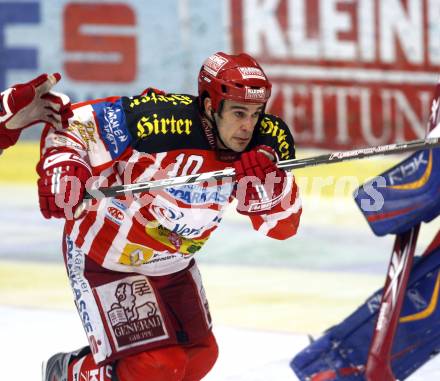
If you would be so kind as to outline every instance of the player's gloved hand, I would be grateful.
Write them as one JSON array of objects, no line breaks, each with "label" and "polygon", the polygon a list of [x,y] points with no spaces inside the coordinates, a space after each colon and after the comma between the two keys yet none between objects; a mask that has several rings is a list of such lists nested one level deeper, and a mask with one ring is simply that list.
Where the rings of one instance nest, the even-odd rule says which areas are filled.
[{"label": "player's gloved hand", "polygon": [[38,181],[38,188],[40,209],[44,217],[48,219],[52,217],[70,219],[82,217],[80,216],[75,216],[75,211],[84,198],[86,181],[92,176],[91,169],[84,160],[79,157],[76,153],[67,152],[48,154],[47,157],[43,157],[37,166],[37,171],[40,177]]},{"label": "player's gloved hand", "polygon": [[237,212],[244,214],[261,214],[267,212],[280,202],[281,200],[286,178],[286,172],[276,167],[277,157],[275,152],[271,147],[265,146],[257,146],[251,151],[242,153],[240,159],[232,163],[235,169],[237,185],[235,195],[238,201]]},{"label": "player's gloved hand", "polygon": [[48,123],[57,128],[67,127],[67,120],[73,116],[70,100],[67,95],[50,91],[53,86],[62,78],[58,72],[51,75],[43,74],[27,83],[14,85],[0,94],[0,148],[4,148],[8,147],[16,142],[22,129],[38,123]]}]

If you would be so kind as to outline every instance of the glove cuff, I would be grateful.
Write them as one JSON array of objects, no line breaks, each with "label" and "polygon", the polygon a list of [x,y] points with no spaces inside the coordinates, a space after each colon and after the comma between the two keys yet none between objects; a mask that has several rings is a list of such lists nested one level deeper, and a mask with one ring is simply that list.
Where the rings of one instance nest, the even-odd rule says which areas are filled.
[{"label": "glove cuff", "polygon": [[259,145],[254,148],[257,152],[264,154],[267,157],[273,162],[276,163],[279,161],[279,157],[275,149],[269,146],[265,145]]},{"label": "glove cuff", "polygon": [[72,165],[73,166],[80,166],[84,168],[92,175],[92,170],[88,163],[81,158],[76,152],[69,151],[57,152],[52,151],[43,156],[38,164],[36,169],[38,174],[41,176],[47,171],[56,167]]}]

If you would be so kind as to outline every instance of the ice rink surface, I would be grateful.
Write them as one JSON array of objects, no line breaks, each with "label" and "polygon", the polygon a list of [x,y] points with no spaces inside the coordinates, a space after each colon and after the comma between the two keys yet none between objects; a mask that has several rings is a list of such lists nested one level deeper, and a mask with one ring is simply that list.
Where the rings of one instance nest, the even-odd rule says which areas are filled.
[{"label": "ice rink surface", "polygon": [[[22,309],[7,307],[0,307],[0,335],[2,342],[0,349],[0,357],[2,361],[2,380],[27,381],[40,380],[41,361],[60,351],[69,351],[85,346],[84,334],[75,311]],[[287,333],[250,330],[219,326],[214,329],[220,349],[219,360],[210,374],[203,381],[294,381],[298,380],[290,368],[289,363],[294,354],[301,350],[308,342],[306,335]],[[406,380],[410,381],[434,381],[440,379],[440,357],[428,363],[415,374]]]},{"label": "ice rink surface", "polygon": [[[304,199],[306,212],[303,217],[301,228],[296,238],[285,242],[275,242],[252,232],[247,222],[233,214],[226,216],[225,223],[214,235],[200,254],[199,260],[202,265],[217,266],[253,266],[257,269],[291,269],[332,273],[339,272],[350,274],[373,274],[384,277],[392,244],[392,238],[377,238],[372,235],[359,213],[353,205],[347,205],[346,200],[319,200]],[[49,308],[29,308],[15,300],[13,307],[9,304],[0,305],[0,357],[2,365],[2,380],[27,381],[39,380],[41,361],[58,351],[69,351],[85,345],[85,336],[75,311]],[[293,381],[297,379],[288,364],[294,355],[307,345],[308,339],[305,331],[298,332],[292,327],[273,325],[272,329],[255,329],[239,327],[232,324],[216,324],[215,331],[220,347],[220,358],[214,369],[204,380],[209,381]],[[5,260],[26,263],[30,260],[45,263],[62,263],[59,252],[62,224],[58,221],[47,221],[42,219],[36,206],[36,193],[33,187],[12,187],[4,186],[0,192],[1,208],[0,230],[1,234],[0,257],[0,268]],[[412,381],[429,381],[440,380],[440,356],[427,364],[407,380]],[[426,247],[433,232],[438,230],[438,225],[425,228],[420,241],[419,253]],[[326,314],[325,306],[317,298],[315,320]],[[323,296],[336,294],[342,290],[330,289]],[[225,271],[224,278],[227,283],[229,274]],[[356,289],[356,284],[350,284],[346,287]],[[269,303],[261,309],[272,307]],[[318,276],[316,280],[318,287],[320,280]],[[291,304],[300,303],[292,299]],[[364,299],[355,302],[360,305]],[[303,290],[305,298],[308,290]],[[275,290],[273,298],[277,297]]]}]

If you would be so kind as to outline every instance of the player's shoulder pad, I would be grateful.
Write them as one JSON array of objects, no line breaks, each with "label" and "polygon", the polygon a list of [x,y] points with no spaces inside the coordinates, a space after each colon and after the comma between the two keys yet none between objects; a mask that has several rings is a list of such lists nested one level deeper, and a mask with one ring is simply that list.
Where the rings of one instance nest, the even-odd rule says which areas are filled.
[{"label": "player's shoulder pad", "polygon": [[191,148],[195,149],[208,147],[206,139],[203,134],[197,101],[197,98],[191,95],[168,93],[170,94],[157,93],[152,89],[141,95],[132,97],[123,98],[122,102],[127,120],[127,124],[131,135],[135,142],[133,147],[142,152],[149,152],[149,153]]},{"label": "player's shoulder pad", "polygon": [[254,144],[259,145],[263,144],[274,148],[278,154],[280,160],[287,160],[295,158],[295,148],[293,136],[287,124],[280,118],[270,114],[264,114],[258,121],[254,137]]}]

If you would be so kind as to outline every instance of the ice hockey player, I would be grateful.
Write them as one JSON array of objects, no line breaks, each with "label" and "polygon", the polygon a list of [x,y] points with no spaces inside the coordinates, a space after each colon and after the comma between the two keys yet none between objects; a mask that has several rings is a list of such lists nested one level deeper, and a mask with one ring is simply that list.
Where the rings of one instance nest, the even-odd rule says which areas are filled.
[{"label": "ice hockey player", "polygon": [[58,72],[50,75],[43,74],[32,80],[23,84],[18,84],[11,87],[0,93],[0,154],[5,149],[15,144],[24,128],[40,123],[47,123],[56,128],[61,128],[63,124],[66,125],[69,117],[73,116],[69,98],[64,94],[56,93],[51,91],[52,87],[62,78]]},{"label": "ice hockey player", "polygon": [[[286,239],[296,234],[302,209],[294,176],[276,167],[277,160],[294,158],[294,141],[286,124],[280,118],[264,113],[272,85],[257,62],[247,54],[231,55],[220,52],[210,56],[203,64],[198,77],[198,96],[160,92],[151,88],[134,97],[113,97],[76,105],[68,130],[46,129],[42,137],[41,159],[37,167],[40,178],[38,182],[41,212],[46,218],[57,217],[66,218],[64,234],[64,257],[77,308],[89,342],[88,346],[76,352],[55,354],[43,368],[43,381],[95,379],[126,381],[193,381],[202,379],[214,365],[218,354],[216,341],[211,330],[212,321],[200,274],[194,257],[217,227],[228,204],[236,198],[238,212],[248,216],[254,229],[274,239]],[[79,218],[72,218],[87,188],[131,183],[224,169],[233,166],[236,172],[235,181],[230,180],[172,187],[158,191],[116,198],[106,198],[93,202]]]}]

